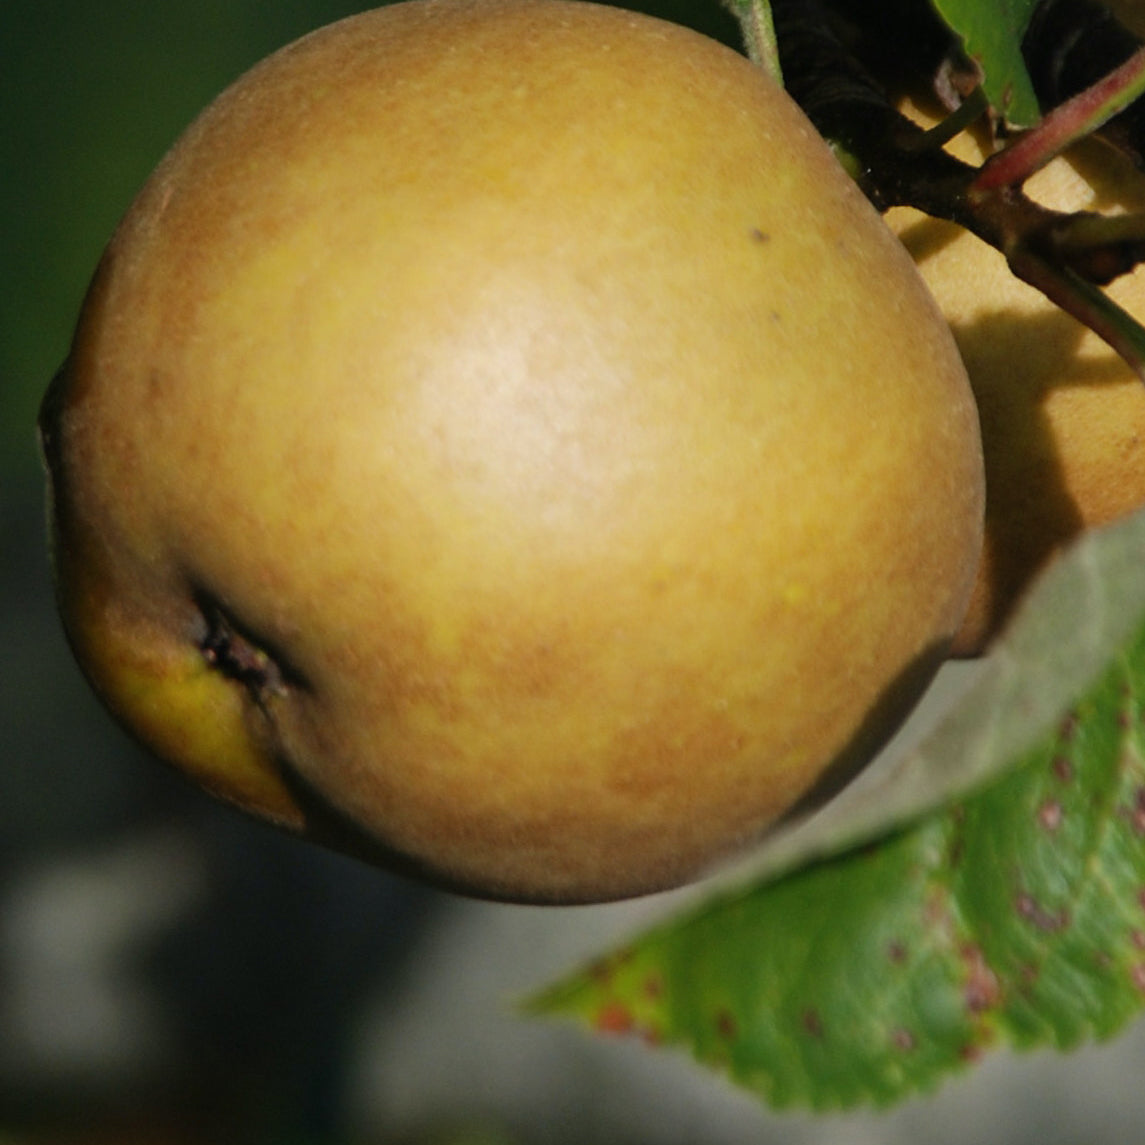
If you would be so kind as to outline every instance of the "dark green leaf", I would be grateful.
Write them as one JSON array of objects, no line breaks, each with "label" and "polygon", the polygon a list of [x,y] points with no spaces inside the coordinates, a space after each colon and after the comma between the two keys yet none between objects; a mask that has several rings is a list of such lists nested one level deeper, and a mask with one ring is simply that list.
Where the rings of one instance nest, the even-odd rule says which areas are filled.
[{"label": "dark green leaf", "polygon": [[1021,40],[1038,0],[934,0],[935,7],[946,22],[961,38],[967,54],[979,63],[984,73],[983,87],[992,105],[1016,125],[1031,126],[1039,117],[1038,105],[1021,53]]}]

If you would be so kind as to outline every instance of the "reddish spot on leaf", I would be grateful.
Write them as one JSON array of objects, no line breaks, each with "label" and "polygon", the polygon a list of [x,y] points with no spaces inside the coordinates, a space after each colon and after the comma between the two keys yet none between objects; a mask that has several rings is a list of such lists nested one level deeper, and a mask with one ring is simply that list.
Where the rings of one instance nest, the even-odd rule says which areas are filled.
[{"label": "reddish spot on leaf", "polygon": [[607,959],[599,959],[591,964],[588,969],[588,975],[592,980],[600,985],[608,985],[612,978],[614,966],[611,960]]},{"label": "reddish spot on leaf", "polygon": [[716,1016],[716,1029],[720,1037],[729,1041],[734,1040],[738,1034],[738,1025],[733,1014],[728,1009],[721,1009]]},{"label": "reddish spot on leaf", "polygon": [[617,1002],[611,1002],[604,1005],[597,1014],[594,1025],[598,1032],[609,1034],[626,1034],[632,1032],[635,1027],[635,1019],[630,1009],[621,1003]]},{"label": "reddish spot on leaf", "polygon": [[1136,835],[1145,835],[1145,787],[1139,787],[1135,793],[1133,804],[1123,809],[1123,815]]},{"label": "reddish spot on leaf", "polygon": [[1054,775],[1060,782],[1067,783],[1073,779],[1073,768],[1071,762],[1065,756],[1059,756],[1054,759],[1052,766],[1052,770]]},{"label": "reddish spot on leaf", "polygon": [[936,889],[928,895],[924,905],[923,916],[924,922],[928,930],[936,928],[944,924],[947,920],[947,910],[945,894]]},{"label": "reddish spot on leaf", "polygon": [[1066,928],[1070,921],[1069,913],[1064,908],[1056,913],[1046,910],[1030,893],[1020,891],[1015,900],[1015,908],[1019,916],[1039,930],[1048,933],[1056,933]]},{"label": "reddish spot on leaf", "polygon": [[894,940],[889,945],[887,949],[887,954],[890,961],[896,965],[901,965],[906,962],[908,951],[905,943],[900,940]]},{"label": "reddish spot on leaf", "polygon": [[625,948],[598,959],[587,968],[587,974],[596,983],[602,986],[608,986],[620,970],[636,956],[633,948]]},{"label": "reddish spot on leaf", "polygon": [[1134,985],[1140,992],[1145,993],[1145,964],[1138,963],[1131,969],[1131,979]]},{"label": "reddish spot on leaf", "polygon": [[664,980],[659,974],[651,973],[645,979],[643,985],[643,994],[650,999],[658,999],[662,997],[664,993]]},{"label": "reddish spot on leaf", "polygon": [[1079,721],[1076,712],[1071,712],[1064,718],[1059,726],[1058,733],[1061,740],[1067,743],[1074,739]]},{"label": "reddish spot on leaf", "polygon": [[1055,832],[1061,825],[1063,818],[1063,808],[1059,801],[1051,799],[1043,803],[1038,812],[1038,822],[1043,829],[1051,833]]},{"label": "reddish spot on leaf", "polygon": [[913,1050],[916,1044],[914,1035],[908,1030],[899,1028],[892,1033],[892,1043],[896,1049],[906,1052]]},{"label": "reddish spot on leaf", "polygon": [[967,1010],[972,1013],[981,1013],[991,1009],[998,1005],[1001,999],[1001,990],[997,976],[987,962],[981,948],[975,944],[966,944],[960,951],[967,974],[964,989],[964,998]]},{"label": "reddish spot on leaf", "polygon": [[802,1015],[802,1026],[806,1033],[817,1039],[822,1038],[824,1034],[824,1027],[821,1015],[813,1008],[807,1008]]}]

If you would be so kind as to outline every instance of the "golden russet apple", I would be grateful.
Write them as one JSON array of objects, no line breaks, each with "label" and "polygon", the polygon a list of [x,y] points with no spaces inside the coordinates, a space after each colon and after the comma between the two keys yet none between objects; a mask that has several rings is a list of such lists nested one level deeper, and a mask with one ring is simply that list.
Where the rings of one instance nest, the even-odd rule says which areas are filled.
[{"label": "golden russet apple", "polygon": [[415,0],[337,22],[272,55],[216,99],[162,162],[114,235],[91,286],[68,360],[46,398],[40,424],[51,477],[59,599],[70,640],[93,685],[128,729],[221,797],[314,839],[475,894],[545,903],[612,899],[680,884],[756,839],[796,803],[877,749],[927,681],[962,618],[980,546],[983,482],[976,412],[954,341],[909,258],[784,92],[738,54],[687,29],[612,8],[551,0]]},{"label": "golden russet apple", "polygon": [[[914,258],[953,329],[979,406],[987,484],[986,525],[983,559],[967,615],[952,651],[968,656],[982,651],[1005,624],[1037,573],[1084,529],[1119,518],[1145,504],[1145,386],[1109,346],[1033,288],[1014,277],[1000,252],[953,224],[928,218],[909,208],[895,208],[886,218]],[[1100,142],[1089,141],[1037,173],[1024,188],[1033,199],[1058,210],[1091,210],[1109,214],[1145,210],[1145,177]],[[1108,287],[1107,294],[1139,319],[1145,318],[1145,268],[1139,268]],[[984,135],[964,131],[947,148],[961,159],[978,165],[989,155],[990,144]],[[929,126],[935,119],[909,104],[903,110]]]}]

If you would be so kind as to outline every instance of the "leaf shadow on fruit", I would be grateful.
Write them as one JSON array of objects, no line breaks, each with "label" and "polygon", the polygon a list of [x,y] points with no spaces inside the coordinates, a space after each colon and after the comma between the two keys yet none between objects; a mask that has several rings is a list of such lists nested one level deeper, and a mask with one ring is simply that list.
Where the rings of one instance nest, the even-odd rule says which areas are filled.
[{"label": "leaf shadow on fruit", "polygon": [[[305,817],[305,837],[309,842],[440,891],[499,902],[532,905],[575,906],[596,900],[564,899],[548,900],[497,893],[496,888],[475,888],[389,846],[354,821],[299,775],[286,759],[277,760],[278,772]],[[878,696],[852,737],[810,789],[754,843],[764,847],[771,834],[797,825],[837,795],[877,756],[920,699],[946,652],[946,641],[932,643],[907,664]],[[695,879],[702,879],[710,871],[696,870]],[[643,897],[639,892],[626,897]],[[725,856],[725,862],[738,856]]]},{"label": "leaf shadow on fruit", "polygon": [[809,790],[775,825],[773,830],[786,832],[819,810],[852,782],[880,753],[920,700],[946,653],[946,641],[931,644],[904,666],[879,695],[850,740]]},{"label": "leaf shadow on fruit", "polygon": [[305,818],[304,837],[308,842],[410,880],[428,885],[438,890],[475,896],[472,889],[453,881],[422,862],[386,844],[351,819],[301,776],[288,760],[280,757],[276,760],[276,771]]},{"label": "leaf shadow on fruit", "polygon": [[1111,351],[1107,359],[1080,356],[1084,332],[1076,321],[1061,311],[1032,315],[1002,311],[956,329],[955,335],[969,374],[979,408],[986,478],[985,536],[981,570],[971,607],[970,625],[987,634],[998,631],[1041,568],[1085,527],[1086,522],[1071,487],[1061,445],[1062,431],[1047,407],[1056,390],[1125,384],[1127,369]]}]

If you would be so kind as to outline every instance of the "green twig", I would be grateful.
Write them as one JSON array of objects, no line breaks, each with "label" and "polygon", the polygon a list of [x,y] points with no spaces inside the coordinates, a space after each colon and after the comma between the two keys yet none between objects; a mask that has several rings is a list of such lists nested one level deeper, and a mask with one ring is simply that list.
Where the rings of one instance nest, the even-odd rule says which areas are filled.
[{"label": "green twig", "polygon": [[783,76],[772,14],[769,0],[727,0],[727,5],[740,24],[746,52],[751,60],[768,72],[778,84],[783,85]]},{"label": "green twig", "polygon": [[988,193],[1000,187],[1018,186],[1073,144],[1093,133],[1145,92],[1145,47],[1141,47],[1123,64],[1101,80],[1048,113],[1038,125],[1002,151],[989,158],[970,187],[971,197]]}]

